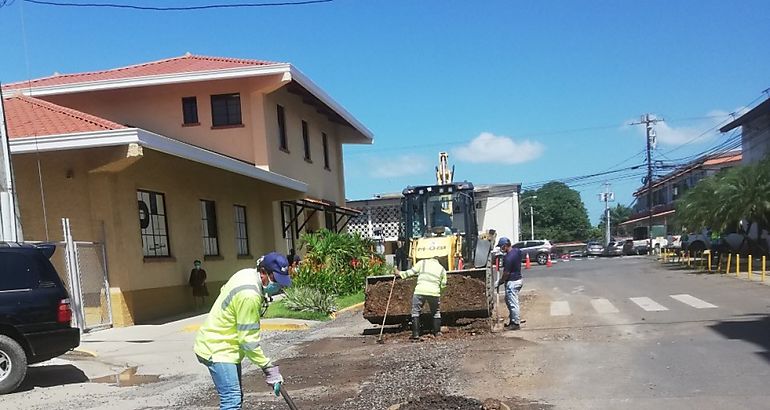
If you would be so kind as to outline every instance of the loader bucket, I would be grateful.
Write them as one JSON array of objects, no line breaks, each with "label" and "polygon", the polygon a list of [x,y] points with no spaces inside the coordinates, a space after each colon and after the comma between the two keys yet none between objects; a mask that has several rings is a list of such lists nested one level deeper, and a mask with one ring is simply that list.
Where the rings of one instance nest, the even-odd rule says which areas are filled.
[{"label": "loader bucket", "polygon": [[[443,324],[451,324],[461,318],[485,318],[490,317],[493,307],[493,294],[491,273],[489,268],[478,268],[447,272],[447,286],[442,294],[440,307]],[[365,301],[363,315],[365,319],[374,324],[382,324],[393,279],[391,275],[368,277],[366,282]],[[416,282],[415,278],[403,280],[396,280],[385,323],[392,325],[407,323],[410,319],[413,293]],[[426,303],[421,314],[429,314],[429,308]]]}]

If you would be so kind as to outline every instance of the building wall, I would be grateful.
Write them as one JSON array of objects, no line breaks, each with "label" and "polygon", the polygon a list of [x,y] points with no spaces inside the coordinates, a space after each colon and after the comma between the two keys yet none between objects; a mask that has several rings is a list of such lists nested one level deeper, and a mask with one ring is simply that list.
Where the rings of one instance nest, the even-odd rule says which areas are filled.
[{"label": "building wall", "polygon": [[[273,202],[283,199],[297,199],[299,193],[249,178],[150,150],[126,159],[127,147],[110,148],[35,154],[13,155],[23,226],[26,239],[62,240],[60,218],[70,217],[74,239],[88,241],[104,241],[106,245],[114,321],[117,326],[141,323],[190,310],[193,300],[187,283],[193,259],[201,259],[208,274],[210,301],[217,296],[218,287],[240,268],[253,267],[256,257],[276,248],[274,232],[276,225],[280,225],[280,216],[273,212]],[[143,258],[137,203],[137,189],[159,192],[165,194],[171,257]],[[200,199],[215,200],[220,256],[204,257],[203,250]],[[250,256],[236,256],[234,216],[234,204],[246,206]],[[47,239],[44,227],[42,201],[38,184],[37,161],[39,157],[41,166],[48,225]]]},{"label": "building wall", "polygon": [[[344,206],[345,200],[342,142],[361,137],[359,133],[350,127],[331,121],[313,105],[306,103],[302,96],[290,93],[278,76],[259,77],[101,91],[63,95],[45,96],[46,100],[130,126],[144,129],[239,159],[307,183],[309,187],[309,196],[334,202]],[[212,128],[210,96],[224,93],[240,93],[243,126]],[[183,126],[182,97],[197,97],[199,126]],[[280,150],[276,108],[278,104],[285,106],[288,152]],[[308,123],[310,139],[311,162],[305,161],[302,134],[302,119]],[[327,133],[329,164],[328,170],[324,165],[322,138],[323,132]]]},{"label": "building wall", "polygon": [[[318,113],[315,106],[303,103],[302,97],[291,93],[285,87],[264,96],[263,106],[266,130],[266,140],[269,163],[269,170],[308,183],[308,196],[335,202],[338,205],[345,206],[344,173],[342,155],[342,140],[353,129],[329,121],[327,117]],[[279,130],[277,116],[277,105],[284,106],[288,152],[280,149]],[[308,125],[311,162],[304,160],[302,125],[303,119]],[[327,133],[329,161],[329,169],[325,169],[322,142],[322,133]]]},{"label": "building wall", "polygon": [[518,194],[514,193],[503,196],[490,196],[485,198],[482,209],[477,209],[477,213],[479,217],[479,230],[485,232],[491,229],[496,230],[498,238],[503,237],[510,238],[513,242],[518,241],[520,236],[519,229]]},{"label": "building wall", "polygon": [[[128,126],[140,128],[173,138],[257,165],[267,165],[267,155],[264,148],[264,119],[262,115],[253,115],[261,112],[261,98],[262,92],[270,91],[281,84],[279,77],[253,77],[255,78],[236,79],[111,90],[41,97],[51,102],[88,113]],[[242,120],[243,125],[223,128],[212,128],[211,95],[224,94],[240,92]],[[197,97],[199,126],[183,126],[182,97]]]},{"label": "building wall", "polygon": [[742,164],[747,164],[759,161],[765,158],[770,152],[770,116],[764,116],[742,126],[742,154]]}]

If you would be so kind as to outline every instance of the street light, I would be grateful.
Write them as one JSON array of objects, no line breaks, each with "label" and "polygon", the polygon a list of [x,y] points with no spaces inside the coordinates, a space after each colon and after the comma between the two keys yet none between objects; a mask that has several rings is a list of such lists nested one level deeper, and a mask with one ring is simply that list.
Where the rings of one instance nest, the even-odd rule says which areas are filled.
[{"label": "street light", "polygon": [[[533,208],[532,204],[530,204],[530,208],[531,228],[531,240],[534,240],[534,223]],[[522,203],[528,199],[535,199],[538,197],[536,196],[531,196],[525,198],[521,201]]]}]

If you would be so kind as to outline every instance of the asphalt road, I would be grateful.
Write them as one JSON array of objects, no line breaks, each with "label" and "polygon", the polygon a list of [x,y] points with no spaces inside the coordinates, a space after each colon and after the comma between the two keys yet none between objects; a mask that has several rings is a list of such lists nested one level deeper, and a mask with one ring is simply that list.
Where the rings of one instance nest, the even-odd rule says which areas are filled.
[{"label": "asphalt road", "polygon": [[542,400],[558,408],[711,409],[770,408],[770,287],[716,274],[698,274],[663,266],[647,257],[625,257],[610,259],[603,258],[562,262],[549,269],[540,267],[525,271],[525,291],[534,296],[532,304],[523,307],[527,322],[523,330],[505,335],[535,342],[518,352],[518,362],[531,377],[517,387],[524,397]]}]

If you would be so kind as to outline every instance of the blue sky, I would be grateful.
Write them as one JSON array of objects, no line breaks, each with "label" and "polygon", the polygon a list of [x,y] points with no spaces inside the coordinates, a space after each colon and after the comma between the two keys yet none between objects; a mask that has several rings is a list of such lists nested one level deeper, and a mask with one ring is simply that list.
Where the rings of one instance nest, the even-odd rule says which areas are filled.
[{"label": "blue sky", "polygon": [[[105,9],[60,8],[17,2],[0,10],[0,23],[4,39],[0,81],[7,82],[48,75],[116,67],[187,53],[287,61],[295,64],[375,133],[375,145],[345,147],[347,195],[350,199],[365,198],[377,193],[399,191],[407,185],[432,183],[438,151],[447,150],[456,169],[456,179],[484,183],[535,182],[589,174],[643,163],[643,128],[625,126],[647,111],[667,119],[658,129],[657,159],[675,159],[703,151],[726,137],[713,133],[701,134],[757,98],[770,86],[770,9],[766,1],[549,1],[409,1],[341,0],[312,6],[183,12],[157,12]],[[577,186],[595,223],[603,206],[597,199],[603,180],[595,180],[592,185]],[[629,204],[640,181],[636,175],[611,182],[619,203]],[[236,2],[231,0],[167,1],[119,0],[125,3],[176,5]]]}]

